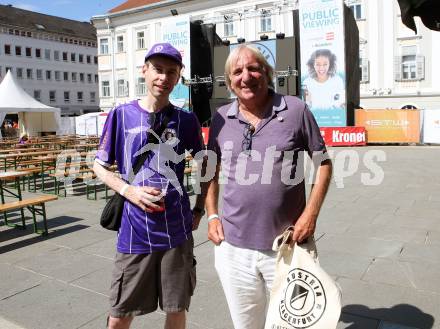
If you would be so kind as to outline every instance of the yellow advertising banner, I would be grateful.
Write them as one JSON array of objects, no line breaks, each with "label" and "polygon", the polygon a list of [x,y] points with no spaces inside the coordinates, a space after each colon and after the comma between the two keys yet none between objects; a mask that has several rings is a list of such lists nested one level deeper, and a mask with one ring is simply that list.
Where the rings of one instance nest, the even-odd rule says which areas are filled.
[{"label": "yellow advertising banner", "polygon": [[420,142],[420,110],[380,109],[357,109],[355,112],[355,126],[364,126],[367,132],[367,143],[416,143]]}]

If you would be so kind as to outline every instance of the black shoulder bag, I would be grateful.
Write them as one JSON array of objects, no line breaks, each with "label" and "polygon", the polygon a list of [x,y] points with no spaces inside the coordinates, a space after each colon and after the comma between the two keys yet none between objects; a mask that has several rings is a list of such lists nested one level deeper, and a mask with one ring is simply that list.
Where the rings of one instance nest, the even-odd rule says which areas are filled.
[{"label": "black shoulder bag", "polygon": [[[100,220],[100,225],[105,228],[109,230],[118,231],[121,225],[122,213],[123,213],[125,198],[121,195],[116,192],[109,200],[105,206],[102,212]],[[156,135],[160,137],[163,132],[167,126],[170,120],[172,113],[173,106],[170,104],[165,111],[165,116],[162,121],[162,122],[158,128],[156,127],[156,123],[153,124],[153,130]],[[146,151],[140,155],[136,160],[133,170],[134,176],[138,173],[146,159],[150,151]],[[157,139],[151,131],[148,135],[147,143],[155,143],[155,139]]]}]

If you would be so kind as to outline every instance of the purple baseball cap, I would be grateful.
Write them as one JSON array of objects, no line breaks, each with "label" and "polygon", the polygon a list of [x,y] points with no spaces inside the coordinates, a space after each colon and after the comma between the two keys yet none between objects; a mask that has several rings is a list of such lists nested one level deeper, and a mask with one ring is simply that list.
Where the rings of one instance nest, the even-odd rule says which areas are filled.
[{"label": "purple baseball cap", "polygon": [[170,44],[168,43],[158,43],[154,45],[153,45],[148,52],[145,57],[145,62],[152,57],[157,56],[161,56],[169,58],[173,60],[179,64],[181,68],[182,67],[184,66],[182,62],[182,57],[179,51]]}]

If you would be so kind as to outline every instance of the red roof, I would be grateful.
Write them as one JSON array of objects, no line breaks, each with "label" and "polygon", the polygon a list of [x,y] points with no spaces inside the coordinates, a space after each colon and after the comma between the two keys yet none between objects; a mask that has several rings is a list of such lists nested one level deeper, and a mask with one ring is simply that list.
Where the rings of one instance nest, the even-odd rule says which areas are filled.
[{"label": "red roof", "polygon": [[122,11],[126,10],[145,6],[151,4],[163,1],[164,0],[127,0],[127,1],[114,8],[110,10],[109,9],[109,13],[113,13]]}]

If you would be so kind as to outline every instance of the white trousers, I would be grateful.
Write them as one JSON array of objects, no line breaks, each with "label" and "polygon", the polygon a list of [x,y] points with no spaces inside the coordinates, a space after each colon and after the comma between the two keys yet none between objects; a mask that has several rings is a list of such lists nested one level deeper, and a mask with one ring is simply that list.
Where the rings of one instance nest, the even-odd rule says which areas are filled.
[{"label": "white trousers", "polygon": [[224,241],[219,246],[215,246],[215,267],[219,276],[226,298],[235,329],[264,329],[270,289],[274,280],[276,261],[276,252],[272,251],[260,251],[236,247]]}]

